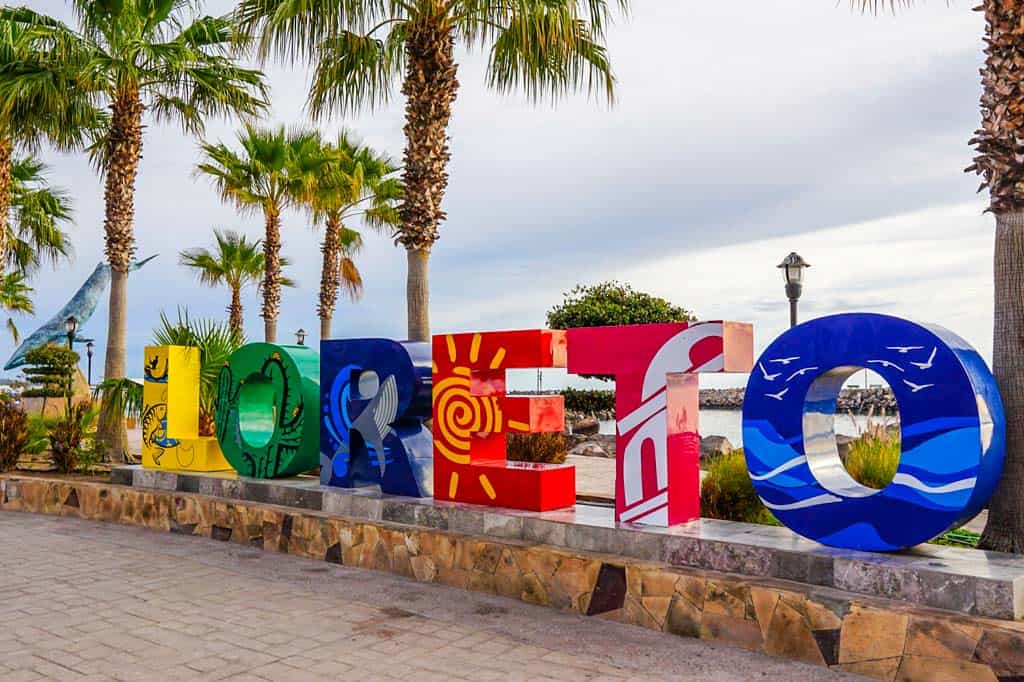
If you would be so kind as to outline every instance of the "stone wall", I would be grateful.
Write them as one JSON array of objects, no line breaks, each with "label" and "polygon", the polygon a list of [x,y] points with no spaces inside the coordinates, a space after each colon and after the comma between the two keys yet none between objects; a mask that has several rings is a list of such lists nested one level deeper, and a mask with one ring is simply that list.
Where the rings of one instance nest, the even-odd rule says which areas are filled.
[{"label": "stone wall", "polygon": [[1024,675],[1024,623],[964,616],[785,581],[731,575],[517,541],[314,512],[171,491],[145,490],[111,484],[8,476],[0,478],[0,509],[62,515],[141,526],[156,530],[193,535],[432,582],[492,594],[689,637],[693,637],[887,680],[1010,680]]}]

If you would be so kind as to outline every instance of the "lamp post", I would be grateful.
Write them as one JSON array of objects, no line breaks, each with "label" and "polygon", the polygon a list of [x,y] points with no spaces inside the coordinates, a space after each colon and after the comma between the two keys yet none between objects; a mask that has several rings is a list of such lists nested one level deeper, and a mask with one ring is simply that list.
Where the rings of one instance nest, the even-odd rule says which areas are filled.
[{"label": "lamp post", "polygon": [[74,338],[77,330],[78,322],[77,318],[72,315],[65,320],[64,325],[68,341],[68,348],[71,349],[73,345]]},{"label": "lamp post", "polygon": [[302,346],[304,345],[305,340],[307,333],[302,327],[296,331],[296,335],[297,345]]},{"label": "lamp post", "polygon": [[[68,342],[68,349],[73,351],[73,344],[78,325],[78,320],[73,314],[65,320],[64,324]],[[70,421],[72,406],[74,374],[75,367],[72,366],[67,377],[65,389],[66,393],[66,399],[67,417]]]},{"label": "lamp post", "polygon": [[90,341],[86,343],[87,361],[87,381],[91,389],[92,385],[91,378],[91,367],[94,350],[94,343]]},{"label": "lamp post", "polygon": [[810,267],[798,253],[792,251],[777,267],[782,270],[785,282],[785,291],[790,304],[790,326],[794,328],[798,324],[797,307],[798,301],[802,293],[804,270]]}]

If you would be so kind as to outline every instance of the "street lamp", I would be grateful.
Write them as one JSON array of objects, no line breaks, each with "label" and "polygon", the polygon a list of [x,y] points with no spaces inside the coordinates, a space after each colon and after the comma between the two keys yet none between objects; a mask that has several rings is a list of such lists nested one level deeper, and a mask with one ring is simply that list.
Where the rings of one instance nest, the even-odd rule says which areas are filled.
[{"label": "street lamp", "polygon": [[71,349],[73,345],[74,338],[78,327],[78,321],[76,317],[72,315],[67,318],[64,323],[65,330],[68,340],[68,348]]},{"label": "street lamp", "polygon": [[90,387],[92,386],[91,377],[91,371],[92,359],[94,351],[94,343],[90,341],[86,343],[87,361],[87,381]]},{"label": "street lamp", "polygon": [[296,335],[297,345],[302,346],[304,345],[305,340],[307,333],[303,328],[301,328],[295,332]]},{"label": "street lamp", "polygon": [[791,327],[797,326],[797,303],[801,295],[805,268],[810,268],[810,264],[806,263],[800,255],[792,251],[777,267],[782,270],[786,286],[785,291],[790,304],[790,323]]},{"label": "street lamp", "polygon": [[[78,320],[73,314],[65,320],[64,325],[68,341],[68,349],[73,351],[73,344],[78,325]],[[67,378],[66,391],[66,417],[70,419],[73,397],[74,366],[73,365]]]}]

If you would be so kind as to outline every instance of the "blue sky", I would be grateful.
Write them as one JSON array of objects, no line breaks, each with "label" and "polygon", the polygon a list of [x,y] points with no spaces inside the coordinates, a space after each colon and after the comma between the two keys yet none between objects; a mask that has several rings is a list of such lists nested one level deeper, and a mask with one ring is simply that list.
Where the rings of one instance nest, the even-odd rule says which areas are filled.
[{"label": "blue sky", "polygon": [[[683,305],[704,318],[752,321],[759,350],[785,328],[788,312],[776,263],[794,249],[812,263],[802,305],[805,316],[864,309],[947,325],[989,355],[991,347],[991,249],[993,221],[976,192],[978,178],[961,173],[972,157],[967,141],[977,126],[982,19],[967,3],[931,3],[894,16],[864,17],[831,0],[775,0],[770,3],[670,3],[663,0],[634,0],[632,15],[614,26],[607,40],[620,83],[614,109],[580,96],[536,107],[519,95],[499,96],[484,87],[485,53],[459,54],[461,88],[451,128],[453,155],[446,221],[432,259],[432,324],[435,332],[521,328],[543,326],[544,314],[572,285],[617,278]],[[138,255],[161,257],[132,277],[129,295],[129,368],[138,368],[160,311],[186,305],[195,316],[226,317],[227,291],[204,289],[176,261],[180,249],[209,244],[214,226],[260,236],[262,221],[221,203],[207,181],[193,176],[198,141],[174,128],[149,122],[135,200]],[[74,263],[35,280],[40,323],[62,304],[102,257],[102,184],[82,156],[45,153],[53,182],[70,190],[76,206]],[[404,336],[405,254],[382,236],[369,235],[360,262],[367,293],[359,303],[341,302],[334,321],[337,336]],[[301,327],[315,333],[319,260],[318,237],[303,214],[285,216],[284,253],[295,262],[290,274],[301,286],[284,294],[280,338]],[[347,126],[370,144],[401,158],[402,101],[398,99],[381,111],[318,123],[327,134]],[[304,124],[305,71],[268,64],[273,123]],[[262,333],[256,296],[251,290],[244,298],[250,338]],[[107,311],[104,303],[84,329],[102,350]],[[236,122],[213,121],[205,134],[209,140],[232,140]],[[30,0],[29,5],[70,19],[63,2]],[[229,0],[208,0],[204,11],[218,15],[231,9]],[[6,337],[0,343],[5,358],[13,348]],[[35,321],[24,319],[19,326],[30,332]],[[736,377],[706,382],[736,384]]]}]

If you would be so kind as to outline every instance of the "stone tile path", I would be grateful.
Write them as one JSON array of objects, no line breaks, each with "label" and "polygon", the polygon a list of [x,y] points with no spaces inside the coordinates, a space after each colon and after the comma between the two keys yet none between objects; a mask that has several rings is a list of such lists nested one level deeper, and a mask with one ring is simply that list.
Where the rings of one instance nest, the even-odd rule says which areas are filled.
[{"label": "stone tile path", "polygon": [[166,680],[183,679],[313,680],[317,679],[512,680],[590,679],[801,680],[854,679],[849,676],[734,649],[439,586],[201,539],[72,519],[0,511],[0,680],[11,682],[40,679]]}]

